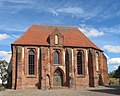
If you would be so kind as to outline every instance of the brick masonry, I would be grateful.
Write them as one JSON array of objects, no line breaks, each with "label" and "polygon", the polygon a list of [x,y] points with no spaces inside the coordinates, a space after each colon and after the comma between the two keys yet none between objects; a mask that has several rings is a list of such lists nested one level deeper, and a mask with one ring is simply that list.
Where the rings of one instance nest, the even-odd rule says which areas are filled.
[{"label": "brick masonry", "polygon": [[[53,79],[54,79],[53,75],[56,70],[58,70],[61,72],[62,76],[62,86],[59,87],[72,87],[70,88],[77,87],[95,87],[101,85],[107,85],[108,83],[108,77],[107,60],[102,51],[94,48],[84,47],[74,46],[76,47],[70,46],[65,46],[63,45],[64,37],[59,31],[60,30],[55,29],[55,30],[49,37],[47,41],[48,41],[50,45],[48,46],[40,45],[16,44],[12,44],[12,84],[11,88],[14,89],[24,89],[29,88],[48,89],[57,87],[53,85],[54,81]],[[30,49],[34,50],[35,54],[35,66],[34,71],[35,69],[35,74],[33,75],[29,75],[28,72],[28,53]],[[82,74],[80,75],[77,74],[77,53],[80,51],[82,51]],[[56,51],[56,49],[59,53],[59,56],[60,64],[54,64],[54,51]],[[58,44],[54,44],[55,39],[54,36],[57,35],[58,35],[59,39],[59,43]],[[96,63],[96,51],[99,55],[98,60],[98,66]],[[97,66],[98,68],[100,70],[97,70]]]},{"label": "brick masonry", "polygon": [[[94,87],[99,85],[99,83],[102,85],[108,84],[108,79],[107,66],[106,59],[102,52],[99,52],[99,72],[96,71],[95,54],[96,50],[98,53],[98,50],[85,48],[72,48],[54,47],[48,47],[30,46],[13,46],[13,53],[12,76],[12,88],[15,89],[34,88],[39,88],[44,89],[46,85],[46,88],[51,87],[51,88],[54,87],[53,84],[53,73],[54,73],[56,69],[60,69],[62,73],[63,77],[63,86],[70,87],[66,84],[69,82],[67,78],[68,78],[68,76],[66,76],[66,67],[67,67],[65,63],[65,53],[68,49],[70,53],[71,54],[73,49],[73,57],[72,56],[69,56],[70,63],[68,64],[71,64],[71,71],[69,71],[69,77],[70,77],[73,78],[73,83],[71,87],[76,87],[74,86],[81,87],[87,87],[91,85],[89,84],[92,84],[91,87]],[[35,75],[33,76],[29,76],[28,73],[28,50],[32,49],[31,48],[35,50]],[[84,71],[82,75],[78,75],[76,70],[77,68],[77,50],[83,50],[84,55],[83,64],[83,71]],[[60,52],[60,64],[58,65],[54,65],[53,62],[53,54],[55,50],[59,50]],[[44,76],[48,76],[48,80],[50,84],[45,84],[45,81],[46,77]],[[89,51],[92,52],[92,55],[88,56],[85,55],[89,55]],[[20,52],[24,50],[24,54],[23,52]],[[72,59],[73,58],[73,61],[71,61]],[[100,75],[100,79],[99,77]],[[75,81],[76,79],[76,83]],[[16,56],[17,55],[19,56]],[[93,80],[90,80],[91,79]]]}]

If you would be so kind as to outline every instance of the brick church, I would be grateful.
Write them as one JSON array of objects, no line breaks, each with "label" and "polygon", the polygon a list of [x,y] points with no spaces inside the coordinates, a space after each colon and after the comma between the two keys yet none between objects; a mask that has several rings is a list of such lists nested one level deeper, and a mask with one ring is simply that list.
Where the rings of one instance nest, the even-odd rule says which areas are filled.
[{"label": "brick church", "polygon": [[108,84],[108,77],[107,60],[102,50],[98,47],[83,34],[78,28],[74,27],[59,26],[39,25],[32,25],[23,35],[14,42],[12,44],[12,57],[11,88],[14,89],[22,89],[31,88],[46,89],[59,88],[66,87],[70,88],[83,87],[95,87],[100,85],[104,85]]}]

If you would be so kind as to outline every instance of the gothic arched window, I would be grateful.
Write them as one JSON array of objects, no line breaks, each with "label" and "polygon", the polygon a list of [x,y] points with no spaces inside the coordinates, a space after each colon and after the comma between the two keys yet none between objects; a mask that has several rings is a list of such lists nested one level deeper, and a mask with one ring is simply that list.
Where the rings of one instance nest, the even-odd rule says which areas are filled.
[{"label": "gothic arched window", "polygon": [[28,65],[29,71],[28,69],[29,74],[28,72],[29,75],[34,75],[35,73],[35,68],[34,70],[35,66],[35,52],[32,50],[30,50],[28,54]]},{"label": "gothic arched window", "polygon": [[54,64],[59,64],[60,63],[59,60],[59,52],[58,51],[54,51]]},{"label": "gothic arched window", "polygon": [[59,40],[58,35],[55,35],[55,44],[58,44]]},{"label": "gothic arched window", "polygon": [[83,74],[82,69],[83,65],[82,67],[82,52],[80,50],[77,54],[77,74]]}]

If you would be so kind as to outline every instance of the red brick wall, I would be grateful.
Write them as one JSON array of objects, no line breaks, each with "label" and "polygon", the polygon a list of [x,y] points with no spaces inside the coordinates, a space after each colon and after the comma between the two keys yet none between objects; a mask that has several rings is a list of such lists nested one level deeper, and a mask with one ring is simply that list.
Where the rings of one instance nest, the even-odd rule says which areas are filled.
[{"label": "red brick wall", "polygon": [[[13,46],[13,54],[12,62],[13,60],[12,69],[12,88],[20,89],[29,88],[37,88],[44,89],[51,86],[51,87],[55,87],[53,85],[53,74],[57,68],[58,69],[61,70],[63,77],[63,85],[66,86],[66,81],[68,77],[66,77],[66,69],[65,58],[64,58],[66,50],[69,50],[69,54],[72,54],[72,49],[73,51],[73,57],[74,55],[73,61],[71,61],[72,57],[72,55],[68,56],[70,57],[70,61],[69,63],[71,64],[72,68],[71,72],[69,72],[70,77],[73,78],[72,85],[71,87],[76,87],[74,86],[81,87],[89,87],[89,83],[91,83],[89,79],[90,79],[89,76],[90,76],[89,71],[91,71],[94,73],[91,75],[94,80],[94,85],[92,86],[98,86],[99,80],[99,75],[100,73],[104,85],[108,83],[107,73],[107,69],[106,58],[104,57],[102,52],[100,52],[97,50],[86,48],[64,48],[61,46],[42,47],[38,46]],[[28,52],[31,48],[32,49],[35,51],[35,75],[33,76],[29,76],[28,73]],[[80,50],[84,51],[83,52],[83,74],[81,75],[77,75],[77,71],[74,70],[77,69],[77,52]],[[58,65],[54,65],[53,62],[54,60],[53,55],[55,50],[58,50],[60,53],[60,64]],[[96,70],[95,53],[96,51],[99,52],[99,70],[100,70],[99,74],[98,73]],[[90,63],[88,59],[89,59],[88,53],[89,53],[90,50],[92,55],[91,63],[93,67],[93,70],[89,69],[89,67],[88,67]],[[20,55],[18,61],[16,58],[16,51],[18,47],[19,49]],[[45,82],[49,83],[51,84],[46,84]],[[17,69],[17,73],[16,71]],[[46,76],[47,74],[47,78]]]},{"label": "red brick wall", "polygon": [[103,69],[102,67],[103,73],[103,83],[104,85],[108,85],[109,82],[108,77],[108,70],[107,63],[107,59],[103,53]]}]

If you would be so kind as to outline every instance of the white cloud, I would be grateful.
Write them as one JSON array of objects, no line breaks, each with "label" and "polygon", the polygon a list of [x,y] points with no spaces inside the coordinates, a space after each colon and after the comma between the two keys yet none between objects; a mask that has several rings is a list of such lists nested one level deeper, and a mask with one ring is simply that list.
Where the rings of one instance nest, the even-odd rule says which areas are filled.
[{"label": "white cloud", "polygon": [[[27,1],[29,0],[0,0],[0,10],[1,8],[0,13],[16,13],[23,9],[28,8],[34,7],[32,5],[34,2],[31,0]],[[10,4],[9,5],[9,3],[10,3]],[[5,7],[6,6],[8,7]]]},{"label": "white cloud", "polygon": [[[58,15],[63,13],[64,14],[70,14],[73,18],[75,16],[79,18],[83,18],[84,19],[80,22],[83,22],[90,19],[91,18],[96,16],[98,12],[98,9],[97,11],[98,8],[96,8],[91,11],[89,10],[90,9],[86,10],[84,8],[76,6],[75,7],[69,6],[67,7],[60,8],[62,7],[58,8],[49,8],[49,10],[48,11],[52,13],[54,14],[52,15],[58,16]],[[47,10],[46,9],[46,11],[47,11]]]},{"label": "white cloud", "polygon": [[108,59],[108,64],[119,64],[120,66],[120,58],[118,57],[119,58],[114,58]]},{"label": "white cloud", "polygon": [[[65,4],[64,7],[58,7],[58,6],[51,8],[49,8],[49,12],[50,12],[57,16],[61,13],[66,14],[71,14],[71,16],[75,16],[79,18],[82,18],[82,21],[80,22],[85,22],[87,20],[91,20],[89,19],[93,18],[97,21],[100,21],[105,19],[110,18],[114,16],[118,13],[117,9],[113,9],[116,7],[111,8],[110,6],[109,8],[105,6],[101,6],[106,2],[101,2],[102,5],[99,5],[98,3],[97,7],[95,1],[93,4],[93,2],[89,4],[86,4],[82,5],[82,2],[80,6],[73,6]],[[113,12],[115,12],[115,14],[110,14]],[[94,8],[92,7],[95,6]]]},{"label": "white cloud", "polygon": [[102,47],[108,51],[108,52],[115,53],[120,53],[120,46],[114,46],[110,45],[106,45]]},{"label": "white cloud", "polygon": [[63,13],[76,14],[81,14],[81,16],[84,12],[84,10],[82,8],[78,7],[65,7],[65,8],[51,9],[50,10],[53,14],[58,15],[59,13]]},{"label": "white cloud", "polygon": [[9,38],[10,36],[6,34],[0,34],[0,40],[3,40]]},{"label": "white cloud", "polygon": [[105,32],[114,33],[116,32],[116,35],[118,33],[119,35],[120,31],[120,25],[115,25],[115,26],[103,28],[101,28],[99,29]]},{"label": "white cloud", "polygon": [[17,39],[18,38],[21,36],[17,35],[12,35],[12,37]]},{"label": "white cloud", "polygon": [[81,32],[82,32],[88,37],[96,37],[104,35],[103,31],[101,31],[97,29],[91,27],[85,26],[87,25],[82,25],[82,26],[78,28]]},{"label": "white cloud", "polygon": [[104,34],[102,31],[98,31],[97,29],[92,28],[89,30],[83,31],[87,33],[84,33],[87,35],[85,36],[91,37],[95,37],[100,36]]},{"label": "white cloud", "polygon": [[[89,3],[83,2],[85,1],[79,2],[78,1],[79,5],[77,4],[73,1],[69,2],[69,4],[66,3],[66,1],[58,2],[60,1],[56,2],[47,1],[35,0],[0,0],[0,10],[1,8],[0,12],[3,13],[16,13],[22,11],[20,10],[29,9],[33,9],[39,12],[41,11],[44,12],[49,12],[53,13],[53,14],[58,16],[60,14],[58,13],[71,14],[71,16],[76,16],[80,18],[82,18],[83,22],[92,18],[98,21],[99,20],[105,18],[109,18],[115,15],[117,13],[119,17],[118,10],[120,8],[116,8],[119,7],[118,4],[115,4],[119,2],[115,2],[113,3],[102,1],[100,3],[94,2],[96,1],[92,2],[90,1]],[[109,7],[110,4],[113,7]],[[54,6],[50,6],[53,4],[54,4]],[[96,19],[93,17],[97,17],[97,19]],[[114,12],[115,14],[112,14]],[[61,6],[62,3],[62,8]],[[93,7],[94,5],[94,9]]]},{"label": "white cloud", "polygon": [[49,10],[56,16],[60,15],[59,14],[59,13],[52,9]]},{"label": "white cloud", "polygon": [[[25,4],[30,2],[26,1],[28,0],[0,0],[2,1],[6,1],[14,3],[20,3],[24,4],[25,2]],[[29,0],[29,1],[30,1],[31,0]]]},{"label": "white cloud", "polygon": [[114,65],[115,70],[118,69],[118,68],[120,65]]},{"label": "white cloud", "polygon": [[18,25],[20,24],[14,24],[12,25],[9,23],[4,24],[0,23],[0,30],[7,31],[13,31],[11,32],[15,31],[19,32],[17,31],[22,32],[28,29],[28,26]]},{"label": "white cloud", "polygon": [[9,64],[11,57],[11,52],[1,51],[0,52],[0,57],[4,60],[6,60]]}]

